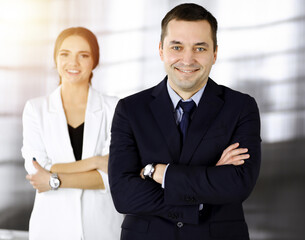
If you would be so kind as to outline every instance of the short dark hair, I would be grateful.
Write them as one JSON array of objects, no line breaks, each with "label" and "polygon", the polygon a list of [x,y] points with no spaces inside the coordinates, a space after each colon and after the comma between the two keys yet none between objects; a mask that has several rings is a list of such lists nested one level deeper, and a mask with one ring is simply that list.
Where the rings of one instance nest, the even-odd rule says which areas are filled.
[{"label": "short dark hair", "polygon": [[213,47],[214,51],[216,51],[217,41],[217,30],[218,26],[216,18],[208,11],[203,7],[199,5],[192,3],[184,3],[186,4],[181,4],[177,6],[168,12],[163,19],[161,23],[161,43],[163,47],[163,42],[165,37],[167,33],[167,29],[168,23],[172,20],[196,21],[205,20],[210,24],[212,32]]},{"label": "short dark hair", "polygon": [[[88,43],[90,47],[93,60],[93,69],[98,65],[99,61],[100,54],[99,53],[99,47],[98,42],[96,37],[91,31],[86,28],[82,27],[72,27],[62,31],[57,38],[55,43],[54,52],[54,60],[56,65],[58,64],[57,63],[56,59],[60,48],[64,40],[68,37],[75,35],[75,36],[79,36],[85,39]],[[91,73],[89,81],[91,84],[91,80],[93,76],[93,73]],[[61,80],[60,78],[60,82],[61,84]]]}]

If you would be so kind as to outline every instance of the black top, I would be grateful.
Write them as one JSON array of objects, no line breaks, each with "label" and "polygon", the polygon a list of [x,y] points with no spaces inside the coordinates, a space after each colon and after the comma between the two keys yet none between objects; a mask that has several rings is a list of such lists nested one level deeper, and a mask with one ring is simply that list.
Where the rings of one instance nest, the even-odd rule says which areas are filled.
[{"label": "black top", "polygon": [[83,138],[84,127],[84,123],[82,123],[82,124],[75,128],[74,128],[68,124],[68,128],[70,139],[71,144],[73,149],[74,155],[76,160],[81,160],[82,156]]}]

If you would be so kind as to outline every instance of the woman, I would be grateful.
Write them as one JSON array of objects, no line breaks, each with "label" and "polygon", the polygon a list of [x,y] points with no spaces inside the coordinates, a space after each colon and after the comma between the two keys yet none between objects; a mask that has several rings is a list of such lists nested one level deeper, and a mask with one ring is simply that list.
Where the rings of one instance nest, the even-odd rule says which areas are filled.
[{"label": "woman", "polygon": [[23,141],[22,154],[25,160],[25,167],[28,173],[26,177],[37,191],[29,227],[29,235],[31,240],[42,239],[71,240],[82,239],[86,240],[109,239],[119,239],[121,223],[124,215],[117,213],[112,202],[108,182],[107,170],[108,162],[108,152],[110,141],[110,126],[117,99],[112,97],[103,96],[91,87],[92,70],[96,67],[99,61],[99,48],[97,40],[94,34],[85,28],[78,27],[67,29],[60,33],[55,43],[54,58],[60,78],[60,86],[49,96],[31,100],[26,103],[23,115]]}]

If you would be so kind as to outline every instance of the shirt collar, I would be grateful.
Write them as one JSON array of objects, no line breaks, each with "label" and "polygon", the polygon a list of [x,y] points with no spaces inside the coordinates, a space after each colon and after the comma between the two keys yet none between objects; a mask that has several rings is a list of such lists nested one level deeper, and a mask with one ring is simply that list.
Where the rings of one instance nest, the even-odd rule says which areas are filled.
[{"label": "shirt collar", "polygon": [[175,110],[177,106],[179,101],[181,100],[184,101],[188,101],[193,100],[195,103],[197,107],[202,96],[206,86],[206,84],[189,99],[187,100],[182,100],[182,99],[171,87],[169,83],[169,80],[167,80],[167,88],[169,95],[174,107]]}]

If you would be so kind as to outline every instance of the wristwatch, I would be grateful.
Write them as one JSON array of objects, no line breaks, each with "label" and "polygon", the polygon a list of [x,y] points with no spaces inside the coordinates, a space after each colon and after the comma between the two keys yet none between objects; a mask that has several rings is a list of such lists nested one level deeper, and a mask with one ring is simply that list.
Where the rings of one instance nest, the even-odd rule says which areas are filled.
[{"label": "wristwatch", "polygon": [[143,175],[144,177],[144,179],[152,178],[153,176],[153,174],[155,170],[155,166],[156,164],[154,163],[150,163],[152,164],[147,164],[144,169]]},{"label": "wristwatch", "polygon": [[58,174],[56,173],[52,173],[52,175],[50,177],[49,184],[51,188],[51,190],[57,190],[59,187],[61,183],[59,177],[58,179]]}]

